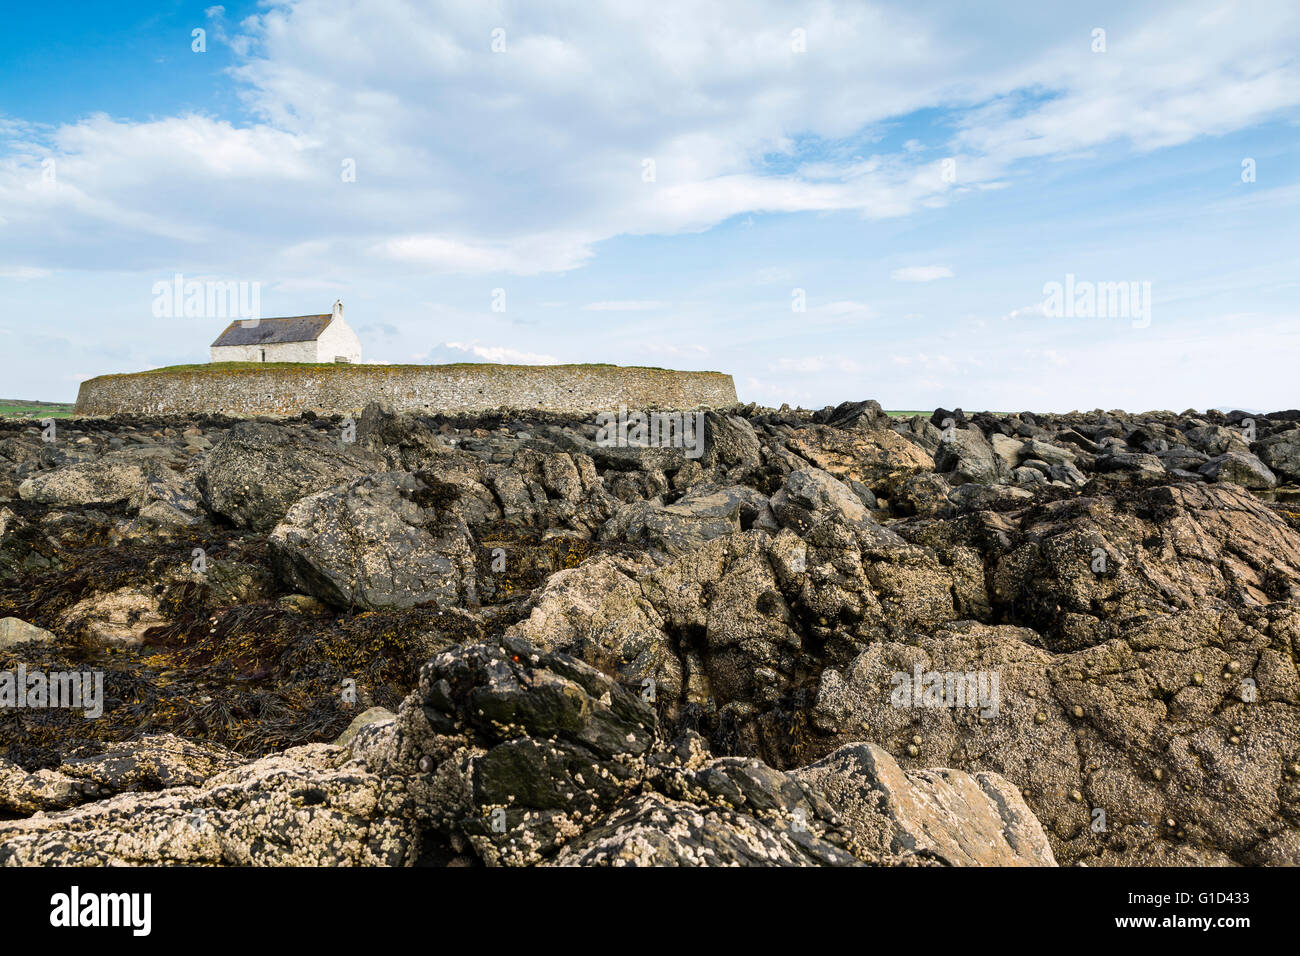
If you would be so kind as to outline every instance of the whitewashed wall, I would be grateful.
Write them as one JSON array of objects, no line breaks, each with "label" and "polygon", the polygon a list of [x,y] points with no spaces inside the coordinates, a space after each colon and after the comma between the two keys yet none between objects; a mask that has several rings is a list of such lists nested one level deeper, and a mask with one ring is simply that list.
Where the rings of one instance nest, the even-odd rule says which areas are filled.
[{"label": "whitewashed wall", "polygon": [[354,332],[341,317],[335,317],[317,340],[317,362],[334,362],[337,356],[345,357],[350,363],[357,364],[361,363],[361,345],[359,339]]}]

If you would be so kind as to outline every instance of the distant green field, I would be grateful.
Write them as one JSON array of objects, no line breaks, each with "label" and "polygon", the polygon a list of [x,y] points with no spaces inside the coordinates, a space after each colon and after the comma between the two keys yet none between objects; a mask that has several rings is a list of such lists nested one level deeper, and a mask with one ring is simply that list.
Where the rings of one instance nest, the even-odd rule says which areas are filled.
[{"label": "distant green field", "polygon": [[22,418],[31,419],[54,418],[66,418],[72,415],[74,405],[70,403],[57,403],[0,399],[0,417],[7,418]]}]

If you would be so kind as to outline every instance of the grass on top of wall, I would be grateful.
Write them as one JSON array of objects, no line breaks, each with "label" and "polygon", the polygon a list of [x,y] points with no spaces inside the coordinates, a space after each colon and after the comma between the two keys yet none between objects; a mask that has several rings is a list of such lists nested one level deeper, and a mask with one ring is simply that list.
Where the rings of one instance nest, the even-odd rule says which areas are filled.
[{"label": "grass on top of wall", "polygon": [[[620,366],[609,363],[583,363],[552,365],[515,365],[491,363],[450,363],[435,365],[395,364],[308,363],[290,362],[221,362],[170,366],[145,370],[133,373],[115,373],[98,376],[90,381],[139,376],[179,373],[217,375],[235,372],[270,369],[288,371],[318,371],[324,369],[372,370],[395,369],[486,368],[514,371],[525,370],[601,368],[618,368],[669,372],[682,371],[648,366]],[[713,371],[693,371],[689,374],[723,374]]]}]

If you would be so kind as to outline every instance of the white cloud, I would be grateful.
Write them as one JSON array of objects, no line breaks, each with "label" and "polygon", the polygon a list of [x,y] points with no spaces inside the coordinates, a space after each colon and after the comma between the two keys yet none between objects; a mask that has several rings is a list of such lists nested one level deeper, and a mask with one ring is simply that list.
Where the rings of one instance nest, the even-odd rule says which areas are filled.
[{"label": "white cloud", "polygon": [[891,271],[891,278],[898,281],[915,282],[928,282],[944,278],[950,278],[954,275],[948,267],[935,265],[925,266],[904,267]]},{"label": "white cloud", "polygon": [[462,241],[448,236],[403,236],[383,243],[382,253],[394,260],[417,265],[426,271],[467,274],[506,273],[521,275],[566,271],[582,264],[591,254],[590,247],[579,239],[565,243],[553,237],[534,236],[501,242]]},{"label": "white cloud", "polygon": [[[1072,155],[1122,138],[1146,150],[1252,125],[1300,104],[1300,74],[1294,57],[1300,26],[1285,2],[1253,5],[1249,16],[1216,17],[1218,3],[1100,4],[1095,17],[1108,25],[1108,53],[1091,54],[1088,32],[1049,16],[1018,16],[1013,24],[975,19],[964,6],[825,2],[802,13],[809,52],[791,53],[788,9],[776,0],[700,8],[693,0],[669,0],[647,7],[595,3],[569,7],[561,17],[522,2],[489,6],[458,0],[414,6],[401,0],[373,0],[362,7],[327,0],[279,0],[243,22],[229,41],[240,61],[233,72],[257,121],[245,126],[193,114],[132,123],[99,115],[49,130],[7,119],[10,153],[0,161],[0,204],[8,221],[0,250],[43,268],[195,267],[230,273],[319,274],[333,263],[431,273],[541,273],[569,271],[591,260],[597,244],[612,237],[704,230],[738,214],[848,211],[879,219],[948,204],[968,190],[1007,185],[1018,159]],[[840,158],[830,149],[807,162],[797,145],[861,136],[892,118],[926,107],[954,111],[957,133],[949,143],[908,140],[897,151]],[[42,190],[40,160],[56,159],[58,186]],[[507,52],[491,53],[490,30],[507,24]],[[945,181],[937,156],[955,157],[955,182]],[[780,176],[764,171],[769,155],[784,159]],[[346,159],[356,164],[354,183],[340,176]],[[642,181],[645,158],[654,160],[654,182]]]},{"label": "white cloud", "polygon": [[464,362],[480,362],[533,365],[550,365],[559,363],[559,359],[554,356],[518,350],[503,346],[482,345],[475,343],[465,343],[449,342],[437,346],[429,352],[413,356],[415,360],[432,364],[448,364]]},{"label": "white cloud", "polygon": [[1045,301],[1041,301],[1018,308],[1014,309],[1002,316],[1002,320],[1010,320],[1028,317],[1029,318],[1049,318]]}]

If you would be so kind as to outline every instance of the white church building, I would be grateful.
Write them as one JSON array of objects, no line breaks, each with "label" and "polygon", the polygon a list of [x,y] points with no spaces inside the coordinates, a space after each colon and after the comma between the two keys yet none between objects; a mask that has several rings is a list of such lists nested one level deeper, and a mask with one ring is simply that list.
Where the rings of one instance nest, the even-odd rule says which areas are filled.
[{"label": "white church building", "polygon": [[331,314],[240,320],[231,323],[210,346],[210,362],[254,362],[361,363],[361,344],[353,330],[344,322],[342,301],[336,301]]}]

